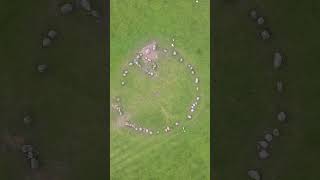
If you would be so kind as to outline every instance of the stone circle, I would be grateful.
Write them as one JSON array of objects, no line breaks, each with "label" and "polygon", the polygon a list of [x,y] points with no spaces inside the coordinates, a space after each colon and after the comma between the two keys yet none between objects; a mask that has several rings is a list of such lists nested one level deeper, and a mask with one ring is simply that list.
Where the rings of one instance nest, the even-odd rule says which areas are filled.
[{"label": "stone circle", "polygon": [[[174,43],[175,39],[173,38],[171,43],[170,48],[163,48],[158,47],[158,44],[154,41],[147,45],[138,52],[135,57],[127,63],[126,62],[127,68],[122,69],[122,78],[123,78],[120,82],[121,86],[125,86],[126,84],[131,82],[125,80],[129,74],[129,68],[135,68],[140,71],[144,72],[145,74],[151,78],[155,78],[158,76],[157,71],[159,67],[157,63],[157,59],[162,55],[158,52],[163,52],[167,53],[170,49],[171,54],[166,54],[175,59],[180,63],[184,64],[185,59],[179,54],[177,50]],[[162,132],[168,133],[179,126],[184,122],[179,120],[173,122],[172,126],[167,126],[160,131],[160,129],[154,129],[143,127],[143,125],[138,125],[128,120],[124,123],[125,127],[132,128],[136,132],[137,132],[149,135],[158,134]],[[190,109],[186,114],[186,120],[190,120],[194,118],[191,114],[196,112],[197,107],[200,100],[200,96],[198,94],[194,99]],[[117,111],[119,116],[123,116],[127,113],[123,111],[122,106],[120,100],[116,102],[113,108]],[[195,75],[195,69],[191,64],[187,64],[187,69],[191,75]],[[195,77],[192,81],[196,84],[200,83],[200,77]],[[183,132],[186,132],[185,127],[182,126]],[[196,86],[197,91],[200,89]]]}]

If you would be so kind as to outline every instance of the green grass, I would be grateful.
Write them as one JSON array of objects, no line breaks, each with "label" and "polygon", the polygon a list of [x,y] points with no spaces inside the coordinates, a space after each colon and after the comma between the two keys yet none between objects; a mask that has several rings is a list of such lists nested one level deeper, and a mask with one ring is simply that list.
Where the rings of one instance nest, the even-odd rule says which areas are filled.
[{"label": "green grass", "polygon": [[[209,1],[201,1],[198,6],[192,1],[132,1],[126,0],[121,2],[111,1],[111,51],[111,62],[110,66],[111,78],[111,97],[122,95],[125,111],[137,118],[135,122],[154,127],[161,127],[177,119],[185,119],[186,107],[193,101],[190,97],[195,91],[191,77],[187,75],[184,67],[177,62],[164,62],[160,69],[160,75],[158,79],[150,80],[138,72],[128,71],[129,84],[122,88],[120,84],[121,71],[126,63],[133,57],[136,51],[149,41],[155,39],[161,44],[168,44],[171,37],[175,36],[177,49],[185,58],[189,62],[194,65],[201,81],[199,94],[202,98],[196,117],[190,122],[184,122],[187,132],[183,133],[177,129],[170,134],[162,134],[150,137],[137,134],[129,130],[118,128],[113,125],[117,116],[114,112],[111,116],[111,139],[110,150],[111,180],[118,180],[178,180],[183,179],[188,180],[209,179],[210,144],[209,124],[210,90],[209,86],[210,74],[210,55]],[[157,91],[161,94],[159,98],[154,98],[153,91]]]},{"label": "green grass", "polygon": [[[34,144],[39,150],[43,169],[48,170],[50,175],[61,179],[81,179],[85,180],[92,179],[102,179],[106,176],[105,131],[104,127],[105,113],[105,84],[106,80],[105,73],[105,28],[103,24],[99,24],[79,11],[64,17],[56,16],[56,8],[54,1],[44,1],[38,0],[30,2],[13,0],[6,0],[1,2],[0,11],[1,32],[0,39],[0,81],[1,85],[0,92],[0,120],[0,136],[8,129],[8,130],[26,138]],[[6,153],[0,152],[0,179],[7,180],[24,179],[29,172],[22,156],[18,152]],[[49,28],[55,28],[60,35],[49,49],[41,49],[41,38]],[[29,110],[34,116],[34,124],[29,129],[23,125],[22,113]],[[34,70],[37,63],[48,63],[49,71],[42,76]],[[60,162],[66,167],[62,170],[54,167],[56,161]],[[103,3],[94,5],[102,7]]]},{"label": "green grass", "polygon": [[[214,77],[216,78],[214,108],[213,117],[215,121],[213,134],[215,166],[214,173],[215,179],[247,179],[247,168],[262,168],[264,179],[288,179],[292,180],[309,179],[318,179],[317,165],[320,159],[315,154],[320,147],[316,140],[319,135],[318,127],[320,114],[317,108],[318,94],[320,87],[318,81],[319,54],[317,50],[317,40],[316,35],[320,28],[316,20],[320,13],[314,9],[319,6],[319,2],[293,1],[257,1],[251,0],[227,2],[217,1],[213,10],[214,18],[215,49],[214,58],[215,65]],[[262,162],[257,160],[255,149],[255,143],[262,135],[265,129],[279,127],[282,136],[274,141],[271,159]],[[257,29],[254,23],[248,19],[248,9],[258,6],[263,15],[267,17],[267,23],[275,35],[273,40],[265,43],[256,37]],[[287,65],[280,71],[274,71],[272,65],[272,53],[275,48],[281,48],[287,57]],[[289,121],[288,126],[282,126],[277,122],[275,114],[279,109],[286,109],[289,114]],[[275,81],[281,78],[285,84],[285,93],[280,96],[275,91]]]}]

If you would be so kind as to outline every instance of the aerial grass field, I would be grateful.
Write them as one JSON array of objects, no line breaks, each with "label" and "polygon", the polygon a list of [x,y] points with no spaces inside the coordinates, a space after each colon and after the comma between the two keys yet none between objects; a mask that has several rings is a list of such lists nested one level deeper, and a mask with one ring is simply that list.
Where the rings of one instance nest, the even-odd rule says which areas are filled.
[{"label": "aerial grass field", "polygon": [[[110,27],[110,98],[120,97],[124,110],[124,114],[129,116],[131,121],[142,126],[160,130],[160,134],[145,135],[117,125],[118,114],[111,111],[110,134],[110,173],[112,180],[202,180],[209,179],[210,173],[210,92],[210,30],[209,1],[201,1],[197,3],[193,1],[146,1],[142,0],[132,1],[127,0],[121,1],[111,0]],[[120,86],[123,79],[122,73],[127,64],[136,56],[136,52],[151,41],[155,40],[163,47],[169,47],[173,36],[175,40],[175,47],[185,60],[193,65],[200,80],[199,91],[195,92],[194,81],[185,64],[180,63],[172,57],[159,58],[159,76],[152,78],[148,77],[140,71],[134,69],[129,71],[125,86]],[[186,113],[193,98],[196,94],[200,96],[201,100],[192,120],[186,120]],[[164,133],[163,128],[176,122],[177,120],[185,127],[186,132],[183,132],[182,127],[175,128],[168,133]]]},{"label": "aerial grass field", "polygon": [[[278,1],[252,0],[242,1],[214,1],[213,14],[214,27],[213,31],[215,52],[213,55],[215,68],[213,72],[216,82],[214,86],[214,110],[212,114],[214,121],[213,139],[214,153],[214,174],[215,179],[227,180],[232,179],[247,180],[247,170],[251,168],[257,168],[261,170],[263,179],[286,180],[319,179],[318,168],[319,156],[316,155],[320,148],[318,140],[319,134],[319,120],[320,114],[318,109],[319,93],[319,61],[318,40],[317,35],[320,29],[318,21],[320,5],[318,1]],[[276,127],[280,129],[280,137],[275,139],[272,145],[271,157],[265,161],[257,160],[256,143],[266,129]],[[267,24],[273,33],[271,41],[264,42],[257,37],[257,26],[248,16],[249,10],[256,7],[261,14],[265,16]],[[273,70],[273,51],[279,47],[286,55],[285,66],[279,70]],[[276,118],[276,113],[280,110],[288,111],[288,121],[287,125],[281,125]],[[280,96],[276,91],[276,80],[284,80],[284,92]]]},{"label": "aerial grass field", "polygon": [[[106,179],[107,157],[105,120],[107,118],[105,114],[106,80],[105,70],[106,28],[104,23],[98,24],[79,9],[66,16],[60,16],[59,11],[59,5],[65,1],[45,1],[41,0],[29,1],[6,0],[1,2],[0,25],[0,81],[1,85],[0,92],[0,144],[2,148],[4,136],[16,136],[24,138],[26,143],[30,143],[36,147],[39,152],[40,167],[39,171],[31,171],[30,167],[20,151],[0,149],[0,180],[32,179],[72,180],[74,179]],[[41,48],[42,38],[51,27],[58,32],[57,40],[49,47],[45,49]],[[23,117],[25,112],[30,113],[34,119],[30,126],[24,126]],[[36,71],[36,66],[39,62],[48,64],[48,71],[42,74]],[[105,15],[105,1],[96,2],[92,5]]]}]

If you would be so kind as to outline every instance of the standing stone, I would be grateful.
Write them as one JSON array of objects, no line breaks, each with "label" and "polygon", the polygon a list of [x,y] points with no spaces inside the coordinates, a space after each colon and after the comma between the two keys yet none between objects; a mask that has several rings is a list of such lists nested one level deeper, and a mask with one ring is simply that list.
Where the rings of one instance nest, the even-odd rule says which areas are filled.
[{"label": "standing stone", "polygon": [[45,64],[41,64],[37,66],[37,68],[38,72],[42,73],[46,71],[48,68],[49,67]]},{"label": "standing stone", "polygon": [[279,112],[277,116],[277,119],[281,122],[285,122],[287,118],[287,116],[285,112]]},{"label": "standing stone", "polygon": [[261,180],[261,174],[256,170],[248,170],[247,175],[248,173],[249,178],[251,178],[253,180]]},{"label": "standing stone", "polygon": [[283,92],[283,82],[281,81],[277,81],[276,85],[277,89],[277,90],[279,93]]},{"label": "standing stone", "polygon": [[62,15],[65,15],[71,13],[73,10],[73,5],[71,3],[67,3],[65,4],[60,7],[60,11]]},{"label": "standing stone", "polygon": [[51,39],[47,37],[45,37],[44,39],[43,37],[42,43],[42,47],[44,47],[45,48],[50,46],[51,44]]},{"label": "standing stone", "polygon": [[273,65],[275,69],[277,69],[281,66],[283,61],[283,57],[281,53],[279,52],[275,52],[273,58]]}]

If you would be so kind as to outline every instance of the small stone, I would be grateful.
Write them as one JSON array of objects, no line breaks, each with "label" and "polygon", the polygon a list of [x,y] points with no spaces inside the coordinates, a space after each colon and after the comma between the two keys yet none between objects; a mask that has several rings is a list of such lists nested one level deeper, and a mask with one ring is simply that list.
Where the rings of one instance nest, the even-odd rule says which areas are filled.
[{"label": "small stone", "polygon": [[251,19],[256,20],[257,18],[257,12],[254,8],[253,10],[250,10],[249,15]]},{"label": "small stone", "polygon": [[197,0],[194,2],[199,3],[199,0]]},{"label": "small stone", "polygon": [[200,90],[199,89],[199,87],[196,87],[196,91]]},{"label": "small stone", "polygon": [[261,174],[256,170],[248,170],[247,175],[248,173],[249,178],[251,178],[253,180],[261,180]]},{"label": "small stone", "polygon": [[166,53],[169,51],[167,49],[163,49],[163,52]]},{"label": "small stone", "polygon": [[139,128],[135,128],[136,132],[138,129]]},{"label": "small stone", "polygon": [[131,62],[127,65],[132,66],[134,64]]},{"label": "small stone", "polygon": [[139,131],[142,131],[142,128],[140,126]]},{"label": "small stone", "polygon": [[50,46],[52,42],[50,38],[46,37],[45,37],[42,42],[42,47],[44,47],[45,48]]},{"label": "small stone", "polygon": [[279,93],[283,92],[283,82],[281,81],[277,81],[276,86],[277,86],[277,90]]},{"label": "small stone", "polygon": [[173,48],[175,46],[172,42],[171,45]]},{"label": "small stone", "polygon": [[46,71],[48,69],[48,65],[44,64],[41,64],[37,66],[37,68],[38,72],[42,73]]},{"label": "small stone", "polygon": [[79,2],[82,8],[87,11],[91,11],[91,5],[89,0],[79,0]]},{"label": "small stone", "polygon": [[123,72],[123,77],[126,77],[128,75],[124,73]]},{"label": "small stone", "polygon": [[260,147],[264,149],[267,149],[269,145],[268,142],[263,140],[264,141],[258,141],[259,148]]},{"label": "small stone", "polygon": [[258,155],[259,159],[263,160],[267,159],[270,155],[270,153],[269,153],[264,149],[262,149],[262,150],[258,152]]},{"label": "small stone", "polygon": [[176,51],[173,51],[173,54],[174,56],[178,54],[177,53]]},{"label": "small stone", "polygon": [[23,118],[24,124],[28,125],[31,124],[32,120],[31,116],[28,115]]},{"label": "small stone", "polygon": [[145,130],[148,134],[149,130],[148,129]]},{"label": "small stone", "polygon": [[58,33],[54,30],[49,30],[47,35],[51,40],[52,38],[52,40],[56,38],[57,34]]},{"label": "small stone", "polygon": [[149,134],[152,135],[153,133],[154,132],[150,131]]},{"label": "small stone", "polygon": [[39,167],[39,161],[37,159],[33,158],[32,158],[30,162],[31,164],[31,168],[34,169],[38,169]]},{"label": "small stone", "polygon": [[276,137],[280,135],[279,129],[273,129],[273,133],[272,131],[273,136],[277,136]]},{"label": "small stone", "polygon": [[192,119],[192,116],[191,115],[187,115],[187,117],[188,119]]},{"label": "small stone", "polygon": [[259,25],[263,25],[265,21],[264,17],[259,17],[257,20],[257,24]]},{"label": "small stone", "polygon": [[271,142],[273,139],[273,135],[269,133],[267,133],[267,135],[266,133],[264,137],[267,142]]},{"label": "small stone", "polygon": [[161,132],[157,131],[157,135],[158,134]]},{"label": "small stone", "polygon": [[200,96],[197,96],[196,99],[198,102],[200,100]]},{"label": "small stone", "polygon": [[176,41],[174,40],[176,39],[172,38],[172,42]]},{"label": "small stone", "polygon": [[124,80],[123,82],[122,80],[121,85],[124,86],[125,84]]},{"label": "small stone", "polygon": [[285,122],[287,118],[287,116],[285,112],[279,112],[277,116],[277,119],[281,122]]},{"label": "small stone", "polygon": [[62,15],[65,15],[71,13],[73,10],[73,5],[71,3],[67,3],[65,4],[60,7],[60,11]]},{"label": "small stone", "polygon": [[21,149],[23,153],[25,153],[33,151],[33,146],[31,145],[22,145],[22,148]]},{"label": "small stone", "polygon": [[191,74],[194,75],[195,73],[194,69],[193,71],[192,69]]},{"label": "small stone", "polygon": [[116,101],[119,102],[121,101],[121,98],[120,97],[116,97]]},{"label": "small stone", "polygon": [[195,82],[196,84],[200,81],[199,80],[198,78],[195,78]]},{"label": "small stone", "polygon": [[260,35],[263,40],[267,40],[270,39],[271,35],[269,31],[267,30],[263,30],[260,34]]},{"label": "small stone", "polygon": [[281,53],[279,52],[275,52],[273,58],[273,65],[275,69],[277,69],[281,66],[283,61],[283,57]]},{"label": "small stone", "polygon": [[181,58],[178,60],[182,63],[184,60],[185,59]]},{"label": "small stone", "polygon": [[192,107],[190,110],[190,112],[194,112],[195,111]]},{"label": "small stone", "polygon": [[97,18],[101,18],[100,17],[99,13],[95,10],[92,10],[90,13],[93,17]]},{"label": "small stone", "polygon": [[179,124],[180,123],[176,122],[175,125],[178,126]]}]

